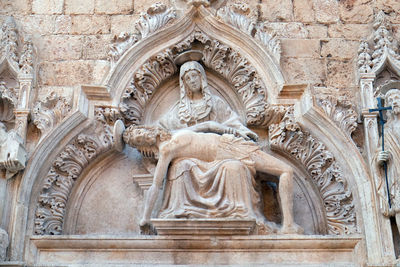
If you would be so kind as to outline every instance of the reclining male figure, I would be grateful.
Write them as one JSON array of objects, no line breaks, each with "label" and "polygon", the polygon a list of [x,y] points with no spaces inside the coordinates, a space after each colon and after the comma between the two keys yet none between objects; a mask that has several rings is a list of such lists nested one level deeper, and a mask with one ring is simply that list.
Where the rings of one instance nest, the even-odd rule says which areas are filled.
[{"label": "reclining male figure", "polygon": [[302,233],[303,229],[294,222],[293,217],[292,187],[293,177],[293,169],[288,165],[276,158],[262,151],[256,143],[239,138],[231,134],[220,135],[213,133],[194,132],[190,130],[181,130],[171,133],[160,127],[136,126],[131,126],[123,133],[123,138],[124,142],[131,146],[136,147],[139,151],[144,152],[148,155],[153,153],[158,160],[155,170],[153,182],[147,193],[143,216],[140,222],[140,226],[144,226],[150,223],[150,217],[158,196],[158,192],[162,187],[164,178],[168,170],[168,167],[172,160],[182,157],[191,157],[210,162],[216,160],[231,159],[244,160],[249,159],[254,162],[256,171],[279,176],[279,194],[281,203],[283,219],[282,226],[279,233]]}]

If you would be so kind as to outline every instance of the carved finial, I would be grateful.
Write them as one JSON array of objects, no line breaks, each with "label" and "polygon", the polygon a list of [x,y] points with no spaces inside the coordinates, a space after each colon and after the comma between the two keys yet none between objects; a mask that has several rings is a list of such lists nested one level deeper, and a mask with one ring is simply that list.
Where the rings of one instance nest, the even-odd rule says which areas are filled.
[{"label": "carved finial", "polygon": [[2,26],[2,36],[0,48],[1,48],[1,54],[6,56],[7,57],[13,62],[17,63],[18,61],[17,53],[18,43],[18,34],[15,22],[12,16],[9,17],[8,16]]},{"label": "carved finial", "polygon": [[161,3],[156,3],[149,7],[146,13],[142,13],[138,21],[136,21],[133,34],[125,33],[121,33],[118,37],[114,37],[114,43],[110,45],[110,50],[108,54],[110,60],[114,62],[118,61],[122,54],[137,42],[149,36],[163,27],[176,18],[176,12],[171,8],[167,8],[167,6]]},{"label": "carved finial", "polygon": [[369,46],[367,42],[366,41],[362,41],[358,50],[358,59],[357,64],[359,69],[359,73],[369,73],[371,70],[371,68],[373,65],[371,58]]}]

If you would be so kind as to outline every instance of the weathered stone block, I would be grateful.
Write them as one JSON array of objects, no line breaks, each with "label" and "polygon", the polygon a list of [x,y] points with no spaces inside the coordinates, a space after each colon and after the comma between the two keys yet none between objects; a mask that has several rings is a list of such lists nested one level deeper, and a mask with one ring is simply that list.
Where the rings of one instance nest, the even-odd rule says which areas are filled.
[{"label": "weathered stone block", "polygon": [[67,60],[69,61],[49,62],[44,62],[40,64],[39,69],[39,77],[41,85],[56,86],[71,86],[84,84],[88,84],[92,83],[93,75],[93,61],[79,60]]},{"label": "weathered stone block", "polygon": [[31,3],[30,1],[22,0],[1,0],[0,3],[0,14],[4,14],[8,15],[13,13],[26,14],[27,14],[31,12]]},{"label": "weathered stone block", "polygon": [[67,60],[80,59],[82,54],[83,40],[83,36],[54,35],[42,37],[38,44],[40,59],[52,61],[59,60]]},{"label": "weathered stone block", "polygon": [[107,59],[107,54],[109,50],[109,45],[111,42],[112,36],[110,35],[97,35],[91,36],[93,35],[89,36],[85,36],[83,41],[83,45],[82,58],[85,59]]},{"label": "weathered stone block", "polygon": [[338,1],[336,0],[313,0],[313,9],[314,9],[317,22],[324,23],[328,24],[337,22],[339,19],[338,8]]},{"label": "weathered stone block", "polygon": [[329,86],[340,88],[347,88],[355,85],[355,72],[354,74],[355,69],[354,62],[352,61],[346,61],[330,60],[327,64],[327,76],[326,85]]},{"label": "weathered stone block", "polygon": [[71,31],[72,24],[72,20],[70,16],[66,15],[59,15],[61,16],[57,16],[55,20],[55,26],[54,33],[57,34],[69,34]]},{"label": "weathered stone block", "polygon": [[96,60],[94,63],[93,71],[92,84],[103,84],[103,82],[107,75],[110,69],[110,62],[106,60]]},{"label": "weathered stone block", "polygon": [[272,0],[266,0],[268,1],[263,1],[262,5],[260,5],[261,9],[261,15],[263,20],[272,21],[293,21],[293,5],[292,1],[288,0],[281,0],[278,6],[276,1]]},{"label": "weathered stone block", "polygon": [[326,77],[325,69],[326,69],[324,61],[320,59],[306,58],[285,58],[285,57],[281,59],[281,63],[282,69],[285,75],[287,83],[297,84],[308,83],[314,83],[312,84],[320,83],[324,81]]},{"label": "weathered stone block", "polygon": [[68,14],[92,14],[94,11],[94,0],[87,0],[83,1],[79,0],[65,0],[65,13]]},{"label": "weathered stone block", "polygon": [[282,38],[297,38],[295,39],[307,38],[308,33],[305,27],[302,23],[290,23],[278,22],[276,23],[270,23],[269,26],[277,35],[278,36]]},{"label": "weathered stone block", "polygon": [[304,22],[311,22],[315,21],[315,13],[312,4],[312,0],[293,0],[293,4],[294,18],[295,21]]},{"label": "weathered stone block", "polygon": [[324,25],[308,25],[307,24],[306,29],[308,32],[308,38],[313,39],[322,38],[326,38],[328,35],[328,27]]},{"label": "weathered stone block", "polygon": [[342,21],[352,23],[368,23],[373,21],[373,10],[371,6],[365,4],[359,3],[357,0],[355,4],[346,6],[347,5],[341,5],[340,8],[340,17]]},{"label": "weathered stone block", "polygon": [[31,15],[27,16],[23,16],[19,19],[24,26],[24,30],[32,34],[46,35],[53,34],[55,29],[55,16],[49,15]]},{"label": "weathered stone block", "polygon": [[372,33],[372,25],[364,24],[345,24],[339,23],[337,24],[333,24],[329,25],[328,29],[328,33],[329,37],[334,38],[344,38],[352,40],[358,40],[366,38]]},{"label": "weathered stone block", "polygon": [[62,14],[63,10],[64,1],[62,0],[33,0],[32,3],[32,13],[37,14]]},{"label": "weathered stone block", "polygon": [[319,40],[313,39],[282,39],[281,42],[282,52],[282,56],[285,57],[297,57],[301,58],[314,57],[319,57],[320,53],[320,44]]},{"label": "weathered stone block", "polygon": [[72,16],[72,20],[71,33],[74,34],[106,34],[110,32],[110,18],[109,16],[99,15],[75,15],[77,16]]},{"label": "weathered stone block", "polygon": [[100,14],[127,14],[132,13],[134,5],[134,1],[132,0],[96,0],[95,5],[95,13]]},{"label": "weathered stone block", "polygon": [[327,41],[321,41],[321,56],[336,59],[350,59],[354,58],[357,53],[357,52],[359,45],[359,41],[351,41],[343,39],[330,39]]},{"label": "weathered stone block", "polygon": [[114,35],[118,35],[122,32],[127,32],[131,33],[134,32],[134,25],[137,20],[138,20],[139,16],[140,15],[136,14],[134,15],[117,15],[111,16],[111,33]]}]

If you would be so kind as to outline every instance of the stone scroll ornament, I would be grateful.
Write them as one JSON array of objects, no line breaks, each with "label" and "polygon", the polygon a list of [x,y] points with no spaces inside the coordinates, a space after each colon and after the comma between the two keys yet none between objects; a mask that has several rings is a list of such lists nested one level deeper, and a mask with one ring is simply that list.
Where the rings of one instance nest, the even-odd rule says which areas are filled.
[{"label": "stone scroll ornament", "polygon": [[272,124],[269,128],[269,138],[271,149],[280,153],[283,153],[304,166],[319,191],[325,210],[328,230],[328,234],[342,235],[355,233],[357,232],[356,219],[352,194],[348,187],[346,180],[343,176],[343,172],[331,153],[326,149],[324,145],[309,133],[301,129],[300,125],[296,123],[293,114],[293,109],[289,108],[281,122],[276,124]]},{"label": "stone scroll ornament", "polygon": [[110,108],[98,108],[96,111],[96,119],[90,127],[79,135],[68,144],[53,162],[51,167],[47,174],[38,199],[38,206],[35,213],[34,228],[34,233],[38,235],[57,235],[62,234],[65,211],[67,202],[73,186],[84,169],[100,155],[110,150],[113,143],[111,126],[107,123],[113,120],[110,114],[114,114]]},{"label": "stone scroll ornament", "polygon": [[163,51],[152,57],[147,61],[133,74],[133,78],[121,97],[120,106],[120,110],[127,126],[140,124],[144,109],[150,99],[161,83],[176,73],[178,69],[175,60],[179,55],[187,51],[192,51],[192,44],[196,42],[201,42],[201,51],[197,51],[202,54],[201,61],[208,68],[213,70],[223,77],[230,84],[231,84],[241,99],[246,111],[246,123],[250,126],[267,126],[284,115],[285,107],[269,105],[266,101],[266,88],[255,69],[239,52],[219,41],[211,38],[200,30],[196,30],[188,37],[183,41]]}]

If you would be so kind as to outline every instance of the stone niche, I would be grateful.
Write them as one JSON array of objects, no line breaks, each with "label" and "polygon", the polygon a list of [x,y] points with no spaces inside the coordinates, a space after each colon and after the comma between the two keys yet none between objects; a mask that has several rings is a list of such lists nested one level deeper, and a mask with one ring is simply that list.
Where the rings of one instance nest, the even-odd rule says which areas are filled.
[{"label": "stone niche", "polygon": [[[263,265],[275,266],[279,264],[306,266],[324,264],[332,266],[359,266],[365,263],[365,242],[371,242],[377,237],[364,235],[364,221],[370,208],[360,205],[359,195],[369,196],[355,177],[368,177],[364,165],[355,161],[362,158],[350,136],[357,116],[352,109],[346,119],[336,115],[348,108],[331,99],[318,100],[304,91],[305,85],[286,85],[279,66],[280,42],[249,14],[249,9],[244,5],[227,6],[216,14],[206,1],[192,1],[180,16],[174,9],[160,4],[154,5],[137,21],[135,33],[118,36],[111,46],[110,59],[112,67],[102,86],[83,86],[75,104],[77,110],[69,115],[41,140],[24,174],[21,191],[33,192],[21,202],[28,208],[20,208],[27,218],[15,225],[21,237],[13,240],[13,258],[23,257],[28,265],[39,266],[82,265],[86,264],[127,266],[148,264]],[[193,217],[177,218],[179,222],[165,220],[155,229],[144,225],[140,226],[147,197],[150,193],[156,161],[152,158],[157,152],[121,145],[116,125],[121,119],[127,128],[132,125],[154,125],[175,107],[179,108],[182,81],[179,73],[182,62],[195,61],[202,65],[211,95],[226,106],[223,112],[231,109],[237,122],[258,135],[257,150],[272,156],[285,169],[293,170],[293,190],[279,192],[278,174],[257,173],[252,176],[248,167],[245,176],[255,178],[261,213],[268,221],[276,224],[277,229],[268,233],[257,230],[256,220],[250,216],[252,224],[245,230],[247,217],[206,218],[207,232],[201,231],[205,221]],[[300,225],[298,229],[280,232],[283,222],[283,193],[290,195],[294,225]],[[151,214],[153,219],[157,219],[165,197],[161,189]],[[243,127],[227,131],[240,136]],[[357,155],[348,162],[345,157],[349,151]],[[326,112],[325,105],[330,105],[330,113]]]}]

